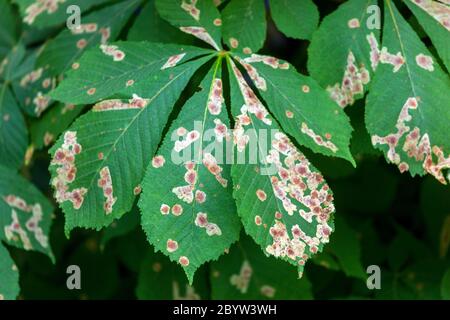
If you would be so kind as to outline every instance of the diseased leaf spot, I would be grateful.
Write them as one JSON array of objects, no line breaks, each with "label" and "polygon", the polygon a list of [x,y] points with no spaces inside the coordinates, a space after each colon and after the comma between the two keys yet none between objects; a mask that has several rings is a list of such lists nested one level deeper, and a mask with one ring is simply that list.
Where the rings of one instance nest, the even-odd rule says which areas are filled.
[{"label": "diseased leaf spot", "polygon": [[53,142],[55,137],[54,136],[54,135],[47,131],[46,131],[44,135],[43,142],[44,142],[44,146],[48,146]]},{"label": "diseased leaf spot", "polygon": [[244,47],[243,49],[243,53],[246,54],[251,54],[252,52],[251,48],[247,47]]},{"label": "diseased leaf spot", "polygon": [[254,63],[261,62],[267,65],[272,67],[274,69],[289,69],[289,64],[286,62],[282,63],[281,64],[279,59],[274,57],[255,54],[251,54],[251,56],[244,59],[243,58],[244,62],[249,63]]},{"label": "diseased leaf spot", "polygon": [[261,201],[265,201],[267,199],[267,195],[266,194],[263,190],[259,189],[256,192],[256,194],[257,198]]},{"label": "diseased leaf spot", "polygon": [[239,42],[236,38],[232,37],[230,38],[229,39],[229,43],[231,47],[231,48],[235,49],[239,46]]},{"label": "diseased leaf spot", "polygon": [[224,101],[222,90],[223,90],[222,85],[222,80],[220,79],[214,79],[212,86],[211,93],[209,96],[207,104],[209,112],[213,115],[218,115],[220,114],[222,109],[222,105]]},{"label": "diseased leaf spot", "polygon": [[302,87],[302,91],[305,93],[309,93],[310,91],[310,87],[307,85],[303,85]]},{"label": "diseased leaf spot", "polygon": [[[417,5],[431,16],[437,21],[446,29],[450,32],[450,8],[444,4],[442,4],[436,1],[428,0],[413,0],[411,1]],[[447,0],[440,0],[443,2]],[[447,3],[448,5],[448,0]]]},{"label": "diseased leaf spot", "polygon": [[142,189],[141,185],[137,185],[133,190],[133,194],[135,195],[139,195],[141,193]]},{"label": "diseased leaf spot", "polygon": [[360,23],[358,19],[356,18],[354,18],[348,21],[348,27],[352,29],[357,28],[358,28],[360,27]]},{"label": "diseased leaf spot", "polygon": [[230,277],[230,281],[231,285],[235,286],[242,294],[245,294],[248,290],[249,284],[252,276],[253,270],[251,266],[247,260],[244,260],[244,261],[241,267],[239,275],[235,274],[234,274]]},{"label": "diseased leaf spot", "polygon": [[208,169],[210,173],[214,175],[217,181],[225,188],[227,187],[228,181],[224,178],[222,177],[221,173],[223,170],[223,168],[217,164],[217,161],[213,155],[209,153],[205,153],[203,158],[203,162],[204,166]]},{"label": "diseased leaf spot", "polygon": [[175,252],[178,248],[178,242],[174,240],[170,239],[168,239],[166,244],[166,248],[169,253],[171,253]]},{"label": "diseased leaf spot", "polygon": [[121,100],[117,99],[105,100],[100,102],[95,105],[92,110],[96,112],[107,111],[119,110],[130,109],[141,109],[147,106],[150,100],[148,99],[144,99],[140,97],[133,93],[133,98],[128,100],[128,103],[124,102]]},{"label": "diseased leaf spot", "polygon": [[113,58],[113,61],[118,62],[118,61],[122,61],[125,57],[125,53],[117,48],[119,47],[115,45],[110,45],[102,44],[101,43],[100,48],[105,55],[114,57]]},{"label": "diseased leaf spot", "polygon": [[64,136],[64,141],[61,147],[56,150],[50,165],[56,165],[60,167],[56,170],[57,176],[52,181],[52,185],[55,189],[55,198],[58,203],[68,201],[72,202],[74,209],[79,209],[84,201],[84,196],[87,192],[87,188],[79,188],[69,191],[68,185],[75,180],[77,169],[75,165],[75,156],[81,152],[81,145],[77,143],[76,131],[67,131]]},{"label": "diseased leaf spot", "polygon": [[286,110],[286,111],[285,113],[287,118],[292,119],[294,117],[294,113],[292,111]]},{"label": "diseased leaf spot", "polygon": [[36,241],[44,248],[48,248],[48,237],[44,234],[42,229],[39,225],[43,216],[42,208],[39,203],[28,205],[24,199],[14,195],[8,195],[2,198],[12,209],[12,221],[9,226],[5,226],[4,230],[7,241],[15,240],[14,233],[17,233],[26,250],[30,250],[33,248],[26,232],[21,226],[16,211],[13,209],[17,209],[27,213],[31,213],[33,215],[25,222],[26,229],[34,234]]},{"label": "diseased leaf spot", "polygon": [[443,174],[442,170],[450,168],[450,156],[446,158],[442,149],[437,146],[432,146],[428,133],[424,133],[421,138],[420,129],[416,126],[410,133],[410,128],[404,123],[411,121],[412,117],[409,113],[409,109],[418,109],[418,101],[415,97],[408,98],[401,110],[396,125],[397,132],[388,134],[387,136],[381,137],[377,135],[372,135],[372,144],[375,145],[379,144],[384,145],[388,145],[389,149],[387,153],[388,160],[393,163],[398,165],[401,172],[409,169],[401,161],[401,157],[396,149],[402,137],[407,133],[402,149],[409,158],[413,158],[417,161],[423,161],[422,166],[426,172],[434,176],[437,180],[443,184],[448,184]]},{"label": "diseased leaf spot", "polygon": [[220,50],[219,46],[217,44],[211,36],[206,30],[205,28],[201,27],[192,26],[190,27],[180,27],[180,30],[184,32],[192,35],[209,44],[215,49],[218,51]]},{"label": "diseased leaf spot", "polygon": [[366,36],[367,41],[369,42],[370,50],[370,58],[372,70],[375,71],[378,65],[380,58],[380,54],[379,45],[377,40],[373,32]]},{"label": "diseased leaf spot", "polygon": [[189,261],[188,257],[184,256],[181,256],[179,259],[179,263],[184,267],[190,266],[189,265]]},{"label": "diseased leaf spot", "polygon": [[181,53],[183,54],[179,54],[169,57],[165,64],[161,67],[161,71],[162,70],[176,66],[181,60],[185,57],[186,53]]},{"label": "diseased leaf spot", "polygon": [[222,20],[218,18],[216,18],[215,20],[214,18],[213,24],[216,26],[221,26],[222,24]]},{"label": "diseased leaf spot", "polygon": [[255,224],[258,226],[260,226],[262,223],[262,218],[258,215],[256,215],[254,219]]},{"label": "diseased leaf spot", "polygon": [[3,118],[4,122],[8,122],[10,119],[10,114],[6,113],[3,115]]},{"label": "diseased leaf spot", "polygon": [[197,8],[196,7],[197,0],[190,0],[190,3],[188,3],[183,0],[181,6],[181,8],[191,15],[196,21],[199,21],[200,17],[200,10]]},{"label": "diseased leaf spot", "polygon": [[195,193],[195,200],[199,203],[204,203],[206,200],[206,195],[203,191],[199,190],[198,189]]},{"label": "diseased leaf spot", "polygon": [[260,289],[260,293],[265,297],[269,298],[273,298],[275,295],[276,289],[271,286],[267,285],[263,285]]},{"label": "diseased leaf spot", "polygon": [[352,105],[355,101],[355,96],[360,95],[364,93],[364,86],[370,82],[370,74],[363,64],[359,69],[355,64],[356,60],[352,51],[350,51],[347,58],[347,64],[346,68],[341,85],[337,83],[332,87],[328,85],[327,90],[330,94],[331,98],[340,106],[344,108],[348,105]]},{"label": "diseased leaf spot", "polygon": [[416,56],[416,62],[418,66],[422,68],[431,72],[434,71],[433,61],[432,57],[422,54],[420,54]]},{"label": "diseased leaf spot", "polygon": [[82,38],[83,39],[79,39],[76,44],[76,47],[81,50],[82,49],[84,49],[86,47],[87,43],[86,39]]},{"label": "diseased leaf spot", "polygon": [[321,136],[317,134],[311,129],[308,126],[304,121],[301,126],[301,132],[307,135],[312,138],[317,145],[330,149],[333,153],[337,153],[338,149],[335,144],[330,141],[325,141]]},{"label": "diseased leaf spot", "polygon": [[165,159],[164,156],[160,155],[156,155],[158,156],[153,157],[152,162],[152,166],[155,168],[159,168],[163,167],[165,163]]},{"label": "diseased leaf spot", "polygon": [[222,233],[221,230],[218,226],[217,224],[209,222],[207,217],[207,213],[200,212],[196,214],[195,225],[201,228],[205,228],[208,236],[218,235],[219,237]]},{"label": "diseased leaf spot", "polygon": [[50,15],[56,12],[60,3],[63,3],[67,0],[46,0],[44,1],[40,0],[36,0],[36,1],[30,4],[25,10],[26,15],[25,16],[23,20],[26,23],[30,25],[33,24],[33,23],[38,16],[45,12]]},{"label": "diseased leaf spot", "polygon": [[170,212],[170,206],[169,206],[166,204],[162,204],[160,208],[160,211],[162,215],[168,215]]},{"label": "diseased leaf spot", "polygon": [[96,88],[91,88],[87,90],[87,94],[90,95],[94,95],[96,91]]},{"label": "diseased leaf spot", "polygon": [[106,166],[101,169],[100,173],[100,177],[98,181],[98,185],[103,191],[103,196],[106,198],[103,207],[106,214],[107,215],[108,215],[112,212],[112,208],[116,201],[117,201],[117,197],[113,197],[113,189],[112,178],[110,172],[109,167]]},{"label": "diseased leaf spot", "polygon": [[180,216],[183,212],[183,207],[179,204],[175,204],[172,208],[172,214],[175,216]]},{"label": "diseased leaf spot", "polygon": [[176,152],[180,152],[184,149],[191,145],[194,142],[200,138],[200,134],[197,130],[193,130],[189,132],[188,132],[185,138],[182,140],[175,141],[174,145],[174,149]]},{"label": "diseased leaf spot", "polygon": [[126,87],[129,87],[133,85],[134,84],[134,80],[131,79],[126,82]]}]

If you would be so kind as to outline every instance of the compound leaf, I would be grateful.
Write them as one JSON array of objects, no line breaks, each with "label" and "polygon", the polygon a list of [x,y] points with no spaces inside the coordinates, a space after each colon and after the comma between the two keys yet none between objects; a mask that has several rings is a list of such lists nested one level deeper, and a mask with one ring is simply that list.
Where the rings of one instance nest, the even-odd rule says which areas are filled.
[{"label": "compound leaf", "polygon": [[379,61],[371,90],[367,98],[366,115],[366,125],[374,146],[384,152],[388,161],[397,165],[401,172],[409,171],[412,175],[429,173],[442,183],[447,184],[443,170],[450,168],[450,159],[448,155],[450,148],[450,141],[448,137],[448,120],[450,116],[449,102],[450,98],[450,79],[443,71],[408,23],[404,20],[391,1],[386,0],[385,21],[383,33],[383,49],[376,48]]},{"label": "compound leaf", "polygon": [[188,100],[177,119],[173,123],[165,140],[154,158],[143,182],[143,194],[139,203],[142,214],[142,225],[150,242],[158,250],[169,256],[172,261],[177,261],[184,269],[191,284],[194,273],[204,262],[216,259],[239,237],[240,225],[232,196],[230,165],[226,162],[224,150],[231,137],[228,116],[223,101],[223,89],[220,70],[221,59],[219,58],[200,86],[201,90]]},{"label": "compound leaf", "polygon": [[[209,57],[197,60],[162,70],[136,92],[129,101],[119,99],[105,100],[95,105],[91,111],[80,117],[58,141],[50,151],[53,158],[50,167],[52,178],[51,183],[55,190],[55,198],[66,214],[66,234],[76,226],[99,229],[110,224],[113,220],[120,217],[131,209],[135,197],[139,192],[139,186],[144,172],[160,141],[162,132],[174,104],[192,75]],[[160,63],[158,70],[165,64]]]}]

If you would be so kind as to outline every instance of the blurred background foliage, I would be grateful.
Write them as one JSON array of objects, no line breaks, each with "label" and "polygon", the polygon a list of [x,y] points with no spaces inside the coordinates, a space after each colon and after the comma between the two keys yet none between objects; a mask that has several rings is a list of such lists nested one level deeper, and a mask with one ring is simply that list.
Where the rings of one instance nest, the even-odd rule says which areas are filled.
[{"label": "blurred background foliage", "polygon": [[[323,173],[335,194],[336,214],[336,230],[324,251],[307,264],[303,278],[298,281],[296,271],[283,262],[268,258],[243,233],[240,241],[216,262],[205,265],[196,274],[193,287],[189,287],[182,269],[160,253],[155,254],[146,240],[139,223],[139,213],[137,208],[100,232],[76,229],[68,240],[64,234],[64,217],[60,210],[56,209],[50,236],[50,241],[56,260],[55,265],[43,254],[7,247],[20,272],[20,299],[196,299],[252,299],[271,298],[271,292],[263,294],[251,284],[247,292],[241,292],[230,284],[230,277],[239,273],[244,259],[254,263],[252,280],[278,284],[276,298],[303,299],[450,299],[450,190],[431,177],[412,178],[407,174],[401,175],[395,167],[386,163],[381,153],[373,149],[364,125],[364,100],[346,109],[355,130],[351,146],[352,152],[357,162],[356,169],[344,160],[322,156],[301,148],[314,165]],[[158,17],[152,1],[146,1],[119,38],[136,41],[144,40],[193,44],[198,42],[183,34]],[[262,52],[290,61],[302,73],[307,74],[306,66],[308,42],[290,39],[277,30],[269,15],[268,35]],[[22,173],[52,200],[48,173],[49,157],[46,150],[35,151],[29,164],[22,169]],[[16,29],[23,44],[32,52],[44,41],[58,32],[56,27],[38,29],[17,25]],[[66,267],[74,264],[80,266],[82,274],[82,289],[69,291],[66,286]],[[366,285],[366,267],[377,264],[381,269],[381,290],[369,290]],[[316,1],[321,18],[336,9],[342,1]],[[405,14],[421,36],[427,37],[407,11]],[[0,57],[6,55],[8,44],[0,43]],[[27,122],[33,127],[34,119],[28,118]],[[17,6],[12,7],[18,16]],[[429,39],[423,38],[424,42],[430,44]]]}]

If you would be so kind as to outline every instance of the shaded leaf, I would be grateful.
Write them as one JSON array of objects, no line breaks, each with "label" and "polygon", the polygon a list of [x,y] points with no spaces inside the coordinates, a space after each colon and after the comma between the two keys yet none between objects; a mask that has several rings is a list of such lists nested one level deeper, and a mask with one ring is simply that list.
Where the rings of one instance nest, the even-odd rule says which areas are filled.
[{"label": "shaded leaf", "polygon": [[56,139],[74,120],[82,112],[84,107],[83,105],[78,105],[57,103],[51,107],[42,117],[31,122],[30,127],[31,142],[36,150],[52,145]]},{"label": "shaded leaf", "polygon": [[48,240],[48,236],[53,208],[49,201],[29,182],[6,167],[0,166],[0,239],[13,246],[27,250],[32,250],[44,253],[52,257],[52,255]]},{"label": "shaded leaf", "polygon": [[28,144],[28,132],[24,118],[8,85],[4,84],[0,84],[0,155],[1,153],[0,164],[15,169],[17,169],[22,166],[26,149]]},{"label": "shaded leaf", "polygon": [[231,299],[272,299],[276,300],[281,299],[313,299],[311,284],[306,277],[298,279],[297,275],[287,263],[277,260],[272,257],[266,257],[249,237],[245,236],[235,245],[231,248],[230,252],[211,265],[211,273],[212,299],[218,299],[222,300]]},{"label": "shaded leaf", "polygon": [[209,299],[209,292],[207,280],[207,270],[206,266],[200,268],[193,284],[190,286],[180,267],[169,261],[167,257],[159,253],[148,252],[143,261],[140,268],[136,293],[138,299],[153,300],[192,300]]},{"label": "shaded leaf", "polygon": [[19,284],[19,274],[17,268],[9,254],[6,248],[0,244],[0,300],[15,300],[18,295],[20,291]]}]

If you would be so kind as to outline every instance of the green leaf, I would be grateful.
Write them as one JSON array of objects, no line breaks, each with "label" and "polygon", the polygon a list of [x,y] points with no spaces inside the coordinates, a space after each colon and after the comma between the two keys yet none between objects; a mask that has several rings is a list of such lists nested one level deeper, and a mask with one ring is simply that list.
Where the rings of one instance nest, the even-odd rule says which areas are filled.
[{"label": "green leaf", "polygon": [[328,242],[329,236],[334,228],[332,221],[332,215],[334,211],[333,197],[328,185],[324,181],[323,177],[295,147],[273,119],[248,85],[232,60],[228,59],[229,65],[232,115],[235,119],[234,140],[237,146],[237,162],[232,167],[232,175],[234,186],[233,196],[235,197],[238,211],[246,231],[262,248],[267,255],[273,255],[297,266],[301,276],[305,262],[315,253],[321,251],[324,244]]},{"label": "green leaf", "polygon": [[9,254],[6,248],[0,244],[0,300],[15,300],[18,295],[20,291],[19,284],[19,274],[17,268]]},{"label": "green leaf", "polygon": [[247,54],[252,52],[256,52],[263,47],[266,36],[266,30],[267,28],[265,16],[265,5],[263,0],[231,0],[222,12],[223,22],[223,37],[225,42],[231,50],[241,51]]},{"label": "green leaf", "polygon": [[107,243],[111,240],[129,233],[138,227],[140,222],[140,213],[137,206],[133,206],[132,210],[121,218],[119,220],[115,221],[109,226],[105,229],[101,241],[101,248],[104,248]]},{"label": "green leaf", "polygon": [[188,281],[180,268],[176,265],[170,262],[168,258],[159,253],[148,252],[140,268],[136,293],[138,299],[149,300],[192,300],[209,299],[209,292],[207,278],[207,266],[200,268],[193,284],[189,285]]},{"label": "green leaf", "polygon": [[48,95],[49,92],[56,87],[56,77],[50,73],[49,65],[42,67],[35,67],[37,56],[37,52],[33,52],[25,57],[22,63],[16,72],[15,79],[12,84],[14,93],[22,108],[27,114],[37,118],[54,102]]},{"label": "green leaf", "polygon": [[44,49],[38,57],[37,65],[40,67],[49,67],[51,74],[56,76],[61,74],[71,68],[75,67],[78,60],[87,49],[100,44],[106,46],[112,40],[116,39],[123,27],[127,22],[129,18],[141,2],[141,0],[130,0],[120,2],[116,4],[94,12],[82,18],[82,23],[79,29],[66,29],[62,31],[46,45]]},{"label": "green leaf", "polygon": [[446,300],[450,300],[450,270],[449,268],[442,279],[441,288],[441,294],[442,298]]},{"label": "green leaf", "polygon": [[331,100],[325,90],[318,85],[312,78],[298,73],[292,65],[272,57],[253,54],[247,57],[242,56],[237,59],[244,67],[260,93],[267,103],[269,109],[274,115],[286,132],[295,138],[297,142],[319,153],[330,156],[338,156],[355,164],[349,148],[352,129],[349,119],[342,109]]},{"label": "green leaf", "polygon": [[[203,54],[212,53],[210,51],[199,48],[169,44],[156,44],[144,42],[118,42],[102,48],[94,48],[85,53],[77,64],[75,70],[68,72],[67,77],[51,94],[54,99],[68,103],[81,104],[93,103],[112,96],[114,93],[129,97],[133,94],[147,96],[147,84],[155,80],[161,70],[170,70],[171,64],[183,63]],[[114,49],[116,53],[125,55],[123,60],[114,61],[114,57],[103,52],[108,52],[109,48]]]},{"label": "green leaf", "polygon": [[450,99],[450,79],[441,69],[419,38],[399,13],[391,1],[387,0],[386,5],[382,50],[376,49],[380,57],[372,87],[367,99],[366,114],[366,125],[374,146],[384,151],[388,161],[397,165],[401,172],[409,171],[412,175],[429,173],[442,183],[447,184],[443,170],[450,168],[450,159],[448,155],[450,148],[450,142],[447,132],[450,109],[447,104]]},{"label": "green leaf", "polygon": [[155,0],[149,0],[147,4],[142,8],[140,14],[135,20],[133,25],[128,32],[127,41],[142,41],[144,40],[153,42],[185,44],[192,44],[193,38],[180,30],[174,27],[160,17],[156,9]]},{"label": "green leaf", "polygon": [[29,182],[6,167],[0,166],[0,239],[13,246],[27,250],[32,250],[44,253],[52,257],[51,249],[49,245],[48,236],[53,208],[49,201]]},{"label": "green leaf", "polygon": [[222,22],[220,18],[220,14],[218,10],[215,6],[213,0],[156,0],[156,7],[161,17],[166,20],[174,26],[180,28],[181,31],[192,35],[207,43],[219,52],[221,49],[221,26]]},{"label": "green leaf", "polygon": [[370,80],[373,75],[373,66],[371,62],[369,39],[378,43],[379,33],[378,29],[369,29],[367,25],[370,19],[374,18],[367,10],[369,6],[377,5],[377,0],[351,0],[340,5],[338,9],[324,18],[318,30],[313,34],[310,46],[308,50],[308,69],[311,75],[320,85],[328,90],[332,98],[343,108],[354,103],[358,99],[362,98],[364,93],[367,89]]},{"label": "green leaf", "polygon": [[146,174],[143,184],[143,194],[139,203],[142,214],[142,226],[148,237],[149,241],[158,250],[169,256],[171,260],[180,263],[192,284],[194,272],[205,262],[216,259],[239,237],[240,224],[232,196],[230,167],[225,158],[224,149],[231,144],[225,143],[230,139],[229,122],[222,94],[223,89],[220,69],[221,59],[219,58],[200,86],[201,90],[188,100],[177,119],[173,123],[169,132]]},{"label": "green leaf", "polygon": [[428,0],[424,0],[420,1],[416,0],[409,0],[404,2],[414,14],[423,28],[429,36],[443,61],[448,71],[450,71],[450,27],[449,22],[450,8],[448,2],[447,5],[436,1]]},{"label": "green leaf", "polygon": [[293,38],[310,40],[313,32],[317,28],[319,21],[319,12],[317,6],[310,0],[270,0],[270,7],[271,15],[278,29],[287,36]]},{"label": "green leaf", "polygon": [[31,142],[36,149],[40,149],[52,145],[58,136],[65,130],[66,130],[76,117],[78,117],[83,110],[84,106],[80,105],[66,104],[58,103],[50,107],[50,109],[41,118],[33,120],[30,125]]},{"label": "green leaf", "polygon": [[6,0],[0,0],[0,61],[6,53],[14,46],[17,40],[19,32],[17,22],[10,1]]},{"label": "green leaf", "polygon": [[29,25],[40,27],[45,27],[52,26],[64,23],[70,16],[74,12],[67,13],[68,8],[73,5],[79,6],[80,12],[84,12],[92,7],[106,3],[112,0],[66,0],[45,1],[37,0],[13,0],[19,5],[21,14],[23,17],[23,22]]},{"label": "green leaf", "polygon": [[24,118],[8,85],[4,84],[0,84],[0,155],[1,153],[0,164],[11,168],[18,169],[23,164],[25,152],[28,144],[28,133]]},{"label": "green leaf", "polygon": [[[130,210],[145,170],[160,141],[162,132],[174,104],[192,75],[209,57],[208,57],[174,67],[165,69],[152,77],[150,82],[142,82],[139,90],[128,101],[116,99],[103,101],[94,106],[92,110],[80,117],[58,141],[50,151],[53,157],[50,167],[52,178],[51,183],[55,188],[55,198],[60,204],[66,216],[66,235],[74,226],[100,229]],[[159,70],[164,63],[157,65]],[[125,88],[125,80],[121,86]],[[136,94],[143,95],[142,99]]]},{"label": "green leaf", "polygon": [[331,238],[330,245],[326,248],[334,255],[335,255],[342,269],[347,276],[349,276],[365,280],[367,276],[361,261],[361,248],[357,233],[352,229],[342,217],[336,217],[335,224],[336,231]]},{"label": "green leaf", "polygon": [[297,275],[287,263],[265,256],[250,238],[246,236],[241,238],[239,242],[231,248],[230,252],[224,256],[218,261],[211,264],[211,275],[212,299],[226,300],[227,299],[253,299],[258,300],[267,299],[271,300],[286,299],[313,299],[311,284],[306,277],[298,280]]}]

